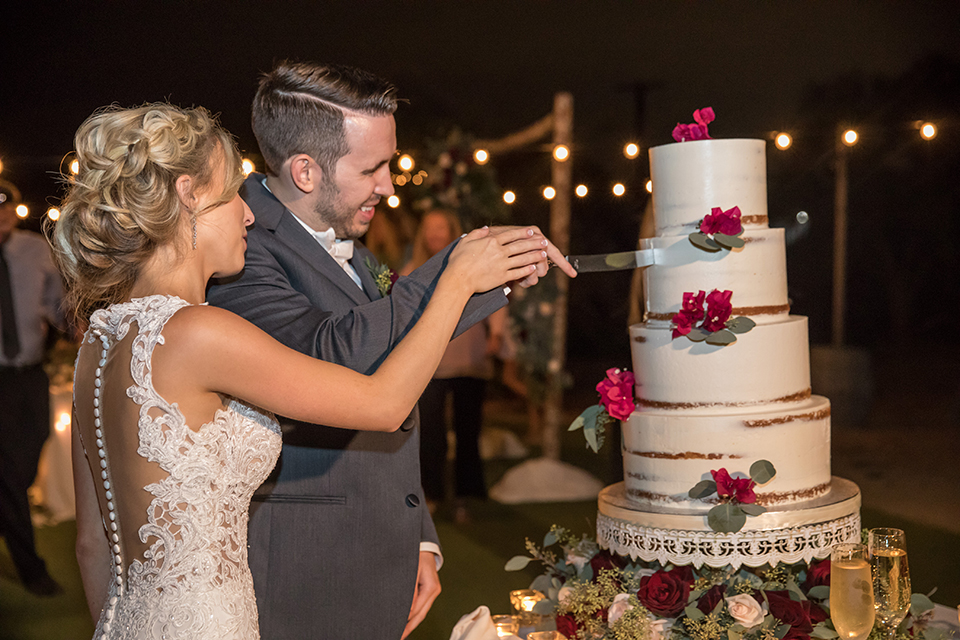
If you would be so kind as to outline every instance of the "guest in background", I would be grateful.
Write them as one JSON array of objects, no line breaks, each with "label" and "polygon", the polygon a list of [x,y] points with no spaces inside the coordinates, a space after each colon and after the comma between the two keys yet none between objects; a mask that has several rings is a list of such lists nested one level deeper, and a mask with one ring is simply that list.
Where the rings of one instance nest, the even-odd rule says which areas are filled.
[{"label": "guest in background", "polygon": [[[446,411],[447,398],[452,396],[453,412],[453,427],[456,438],[454,473],[454,519],[461,523],[468,521],[466,498],[486,498],[486,486],[479,450],[479,438],[482,422],[482,412],[487,380],[493,375],[492,356],[501,352],[507,314],[505,306],[470,328],[450,342],[434,376],[421,397],[419,404],[421,420],[421,475],[424,492],[432,510],[446,498],[446,465],[448,449]],[[461,235],[462,229],[457,216],[448,210],[436,209],[424,215],[414,241],[412,260],[401,270],[401,275],[407,275],[415,270]]]},{"label": "guest in background", "polygon": [[36,549],[27,490],[36,477],[41,450],[50,432],[49,380],[42,366],[47,333],[51,325],[63,328],[63,318],[60,307],[63,292],[61,279],[53,263],[48,242],[38,233],[17,229],[16,208],[20,200],[18,189],[8,183],[0,183],[0,360],[0,533],[4,536],[18,573],[27,590],[37,595],[50,596],[62,593],[62,589],[49,574]]}]

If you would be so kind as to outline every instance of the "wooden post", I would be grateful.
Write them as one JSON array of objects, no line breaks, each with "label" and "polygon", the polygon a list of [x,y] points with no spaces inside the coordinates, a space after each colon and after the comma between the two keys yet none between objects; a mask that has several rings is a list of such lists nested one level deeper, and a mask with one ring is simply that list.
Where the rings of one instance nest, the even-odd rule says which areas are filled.
[{"label": "wooden post", "polygon": [[[562,144],[571,149],[571,155],[564,162],[552,157],[551,184],[557,193],[550,204],[550,223],[549,238],[565,256],[569,253],[569,232],[571,212],[572,187],[573,98],[571,93],[561,92],[555,95],[553,114],[554,133],[553,140],[554,146]],[[548,277],[556,277],[557,295],[554,307],[553,338],[553,350],[548,365],[548,387],[544,411],[543,453],[546,458],[560,460],[560,433],[562,418],[563,379],[565,366],[567,322],[568,279],[552,272]]]},{"label": "wooden post", "polygon": [[832,309],[832,346],[842,347],[845,339],[844,332],[846,265],[848,184],[848,168],[849,150],[842,141],[842,132],[838,132],[835,156],[835,188],[834,221]]}]

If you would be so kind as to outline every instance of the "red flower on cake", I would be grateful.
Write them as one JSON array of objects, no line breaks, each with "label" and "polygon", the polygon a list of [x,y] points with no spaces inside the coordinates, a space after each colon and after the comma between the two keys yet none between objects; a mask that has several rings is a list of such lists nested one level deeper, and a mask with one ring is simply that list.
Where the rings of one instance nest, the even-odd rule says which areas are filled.
[{"label": "red flower on cake", "polygon": [[672,134],[675,141],[680,142],[687,140],[693,140],[710,139],[707,125],[715,119],[715,115],[712,107],[704,107],[706,108],[696,110],[693,115],[696,123],[690,124],[682,124],[678,123]]},{"label": "red flower on cake", "polygon": [[635,376],[630,372],[612,368],[607,370],[605,379],[598,384],[596,389],[600,396],[600,403],[612,418],[619,420],[627,420],[635,408],[633,395],[635,382]]},{"label": "red flower on cake", "polygon": [[696,319],[686,311],[681,311],[678,313],[671,319],[675,326],[672,332],[672,338],[675,338],[689,334],[692,329]]},{"label": "red flower on cake", "polygon": [[637,596],[642,605],[655,614],[666,617],[673,617],[677,615],[683,610],[687,603],[691,585],[683,579],[679,572],[665,571],[661,569],[649,576],[644,576],[641,580]]},{"label": "red flower on cake", "polygon": [[729,318],[732,312],[732,306],[730,302],[732,291],[726,290],[722,292],[716,289],[706,296],[707,307],[706,314],[702,327],[707,331],[712,333],[724,329]]},{"label": "red flower on cake", "polygon": [[699,229],[702,233],[711,235],[717,233],[732,236],[739,234],[742,230],[741,213],[737,205],[725,211],[718,207],[713,207],[710,214],[707,214],[700,223]]},{"label": "red flower on cake", "polygon": [[725,468],[721,468],[710,472],[716,485],[718,496],[722,498],[731,498],[735,493],[733,479],[729,474]]},{"label": "red flower on cake", "polygon": [[698,320],[702,318],[704,314],[703,307],[706,293],[701,290],[696,294],[689,292],[684,292],[681,308],[681,312],[687,312],[693,320]]},{"label": "red flower on cake", "polygon": [[720,498],[731,499],[739,503],[748,504],[752,504],[756,502],[756,495],[753,489],[756,484],[751,478],[733,478],[724,467],[710,472],[716,485],[717,493]]}]

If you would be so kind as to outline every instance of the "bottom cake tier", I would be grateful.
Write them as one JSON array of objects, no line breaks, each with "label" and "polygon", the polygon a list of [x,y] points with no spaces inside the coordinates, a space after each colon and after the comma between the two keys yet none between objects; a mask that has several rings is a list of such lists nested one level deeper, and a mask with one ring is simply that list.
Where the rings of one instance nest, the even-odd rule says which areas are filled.
[{"label": "bottom cake tier", "polygon": [[736,533],[719,533],[710,529],[704,512],[653,506],[641,509],[627,498],[624,482],[609,486],[602,490],[598,500],[597,543],[619,555],[667,564],[721,567],[729,565],[735,568],[742,566],[757,567],[768,564],[805,562],[829,556],[832,546],[842,542],[858,542],[860,538],[860,493],[856,483],[833,476],[828,493],[815,499],[776,507],[758,516],[748,518],[742,530]]}]

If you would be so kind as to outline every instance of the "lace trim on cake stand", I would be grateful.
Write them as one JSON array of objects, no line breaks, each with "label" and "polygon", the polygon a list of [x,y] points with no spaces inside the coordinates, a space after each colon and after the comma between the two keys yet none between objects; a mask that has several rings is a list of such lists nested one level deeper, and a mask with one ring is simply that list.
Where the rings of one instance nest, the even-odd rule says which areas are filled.
[{"label": "lace trim on cake stand", "polygon": [[833,546],[842,542],[856,542],[860,540],[861,521],[858,513],[820,523],[782,529],[745,531],[733,534],[702,531],[689,531],[646,527],[620,520],[600,513],[597,522],[597,538],[600,545],[619,555],[667,564],[721,567],[728,565],[738,569],[741,565],[755,567],[767,564],[809,562],[814,558],[828,557]]}]

